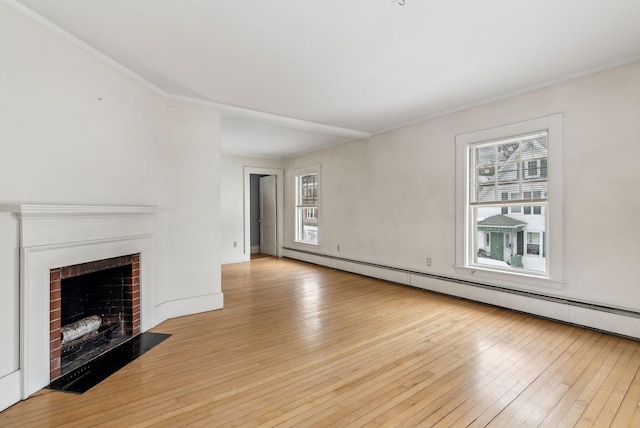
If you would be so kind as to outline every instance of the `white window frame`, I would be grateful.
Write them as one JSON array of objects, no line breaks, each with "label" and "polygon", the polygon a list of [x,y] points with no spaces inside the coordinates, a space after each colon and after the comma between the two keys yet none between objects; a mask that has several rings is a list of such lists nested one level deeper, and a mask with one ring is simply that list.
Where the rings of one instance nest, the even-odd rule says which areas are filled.
[{"label": "white window frame", "polygon": [[[539,118],[469,133],[456,135],[456,271],[461,274],[479,276],[499,285],[518,288],[520,284],[558,288],[563,286],[563,237],[562,155],[563,115],[559,113]],[[548,143],[547,180],[548,188],[545,232],[546,246],[545,251],[547,267],[546,273],[538,273],[513,269],[503,270],[488,266],[475,264],[473,254],[473,229],[470,217],[468,176],[469,172],[469,145],[534,133],[543,130],[548,132]]]},{"label": "white window frame", "polygon": [[[322,186],[321,181],[321,169],[320,165],[315,165],[310,167],[297,169],[294,172],[294,180],[293,184],[294,194],[294,233],[293,237],[296,244],[301,244],[315,246],[321,246],[321,222],[322,218],[321,209],[321,202],[322,198],[321,193]],[[316,174],[317,190],[317,195],[316,214],[314,218],[316,218],[316,225],[317,229],[315,241],[304,240],[300,235],[301,228],[300,221],[302,215],[301,211],[305,210],[309,206],[304,206],[300,204],[301,191],[300,186],[301,178],[304,176],[311,175]]]}]

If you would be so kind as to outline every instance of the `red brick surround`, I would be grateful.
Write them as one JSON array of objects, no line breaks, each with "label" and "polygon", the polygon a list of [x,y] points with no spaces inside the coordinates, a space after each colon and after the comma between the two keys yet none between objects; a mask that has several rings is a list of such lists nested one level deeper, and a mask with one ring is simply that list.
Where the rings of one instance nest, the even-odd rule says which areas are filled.
[{"label": "red brick surround", "polygon": [[131,265],[131,276],[124,277],[125,293],[127,304],[125,316],[127,325],[131,327],[129,333],[134,336],[140,333],[140,254],[125,256],[101,260],[75,265],[52,269],[50,271],[50,380],[57,379],[61,374],[61,324],[62,280],[108,269]]}]

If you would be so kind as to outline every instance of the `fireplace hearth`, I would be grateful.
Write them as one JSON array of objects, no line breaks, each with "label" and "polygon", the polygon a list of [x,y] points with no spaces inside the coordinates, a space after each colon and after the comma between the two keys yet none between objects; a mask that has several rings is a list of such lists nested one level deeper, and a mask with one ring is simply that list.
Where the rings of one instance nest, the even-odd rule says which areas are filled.
[{"label": "fireplace hearth", "polygon": [[95,386],[108,377],[156,346],[161,343],[171,335],[168,334],[149,332],[144,332],[129,339],[117,346],[111,348],[107,351],[51,382],[47,388],[52,390],[75,393],[83,393]]}]

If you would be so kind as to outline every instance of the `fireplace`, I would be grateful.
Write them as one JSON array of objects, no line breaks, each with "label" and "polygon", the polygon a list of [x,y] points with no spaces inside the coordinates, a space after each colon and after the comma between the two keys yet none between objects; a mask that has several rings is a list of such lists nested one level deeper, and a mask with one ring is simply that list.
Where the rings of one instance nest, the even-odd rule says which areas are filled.
[{"label": "fireplace", "polygon": [[134,254],[50,269],[50,379],[54,380],[74,370],[122,343],[140,333],[140,254]]},{"label": "fireplace", "polygon": [[[125,298],[132,300],[131,309],[125,304],[109,314],[105,311],[93,314],[94,308],[85,309],[86,316],[97,315],[101,317],[98,333],[103,332],[102,318],[115,330],[113,313],[117,314],[120,331],[135,337],[125,342],[123,346],[133,341],[154,325],[155,318],[153,274],[155,268],[154,243],[157,209],[153,207],[127,206],[56,205],[19,204],[1,206],[2,211],[13,212],[19,223],[20,267],[20,337],[19,370],[0,380],[0,387],[15,401],[20,398],[24,399],[50,384],[53,379],[60,379],[64,363],[61,346],[63,282],[70,278],[70,284],[85,280],[73,279],[81,273],[116,270],[105,275],[117,277],[119,282],[130,276],[119,268],[131,264],[131,286]],[[133,258],[123,263],[124,258]]]}]

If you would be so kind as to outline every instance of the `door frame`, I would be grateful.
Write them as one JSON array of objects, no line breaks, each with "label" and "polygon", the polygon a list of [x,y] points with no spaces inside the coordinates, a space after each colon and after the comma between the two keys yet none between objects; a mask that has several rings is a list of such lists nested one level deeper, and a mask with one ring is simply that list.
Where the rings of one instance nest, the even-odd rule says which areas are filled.
[{"label": "door frame", "polygon": [[250,261],[251,257],[250,226],[250,178],[251,174],[266,175],[272,175],[276,176],[276,222],[277,230],[276,237],[277,241],[276,248],[277,256],[282,258],[282,248],[284,241],[284,170],[276,168],[265,168],[244,166],[244,231],[244,240],[243,257],[245,261]]}]

